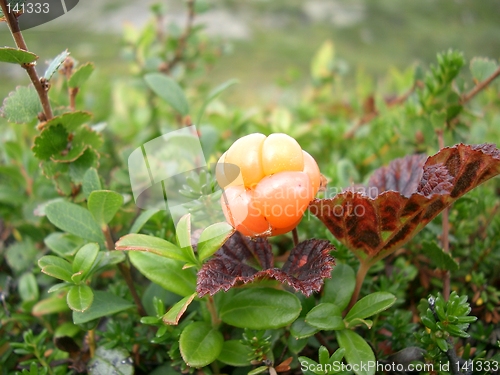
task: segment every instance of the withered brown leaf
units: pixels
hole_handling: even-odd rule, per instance
[[[410,156],[396,161],[376,171],[369,184],[381,190],[377,196],[373,197],[360,192],[346,191],[328,199],[314,199],[309,208],[328,228],[336,238],[344,244],[360,258],[370,258],[375,261],[383,258],[402,246],[412,238],[443,210],[464,194],[490,178],[500,174],[500,151],[495,145],[485,144],[472,146],[461,144],[442,149],[435,155],[428,158],[420,171],[417,167],[421,162],[421,156]]]
[[[335,248],[329,241],[312,239],[301,242],[292,250],[287,260],[281,269],[274,266],[274,261],[271,246],[267,239],[262,238],[252,239],[235,232],[215,254],[213,258],[203,265],[197,276],[197,292],[200,297],[206,294],[212,295],[221,290],[227,291],[233,286],[246,283],[263,278],[273,278],[281,282],[285,282],[294,289],[308,296],[315,291],[319,291],[323,283],[323,279],[329,277],[334,264],[334,260],[330,253]]]

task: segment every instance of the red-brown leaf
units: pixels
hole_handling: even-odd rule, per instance
[[[370,257],[375,261],[383,258],[402,246],[443,210],[461,196],[488,179],[500,174],[500,151],[493,145],[488,144],[471,146],[460,144],[455,146],[442,149],[435,155],[428,158],[421,171],[414,170],[420,161],[416,156],[410,156],[407,160],[401,159],[375,172],[369,184],[383,191],[376,197],[368,196],[359,192],[346,191],[330,199],[315,199],[309,208],[328,228],[334,236],[360,257]],[[420,175],[420,181],[415,184],[415,177]],[[412,171],[404,171],[404,164]],[[401,191],[387,190],[398,187]]]
[[[289,258],[281,269],[274,267],[274,263],[271,246],[267,240],[262,238],[251,239],[236,232],[214,255],[213,259],[204,264],[198,274],[197,285],[197,293],[201,297],[206,294],[212,295],[221,290],[226,291],[235,285],[244,284],[260,278],[273,278],[281,282],[285,282],[297,291],[299,291],[308,296],[321,288],[324,278],[330,277],[330,273],[334,264],[334,260],[329,253],[335,248],[328,241],[311,239],[298,244],[291,252]]]

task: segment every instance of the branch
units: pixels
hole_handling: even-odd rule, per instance
[[[187,40],[191,33],[194,20],[195,16],[195,0],[187,0],[188,13],[187,18],[185,30],[178,40],[178,45],[173,58],[169,61],[164,63],[159,67],[159,71],[167,74],[183,59],[185,50],[187,45]]]
[[[483,81],[479,83],[468,93],[463,95],[461,99],[461,103],[462,105],[466,103],[472,99],[475,96],[489,85],[494,79],[500,75],[500,67],[498,67],[490,76]]]
[[[40,100],[46,120],[53,118],[53,114],[48,97],[48,86],[45,86],[39,78],[35,68],[36,63],[21,64],[26,71],[36,90]],[[5,18],[14,40],[18,48],[25,51],[28,51],[28,49],[21,32],[17,18],[13,13],[8,12],[6,1],[8,0],[0,0],[0,5],[4,14]]]

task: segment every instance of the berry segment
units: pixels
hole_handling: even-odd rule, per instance
[[[227,221],[237,230],[246,236],[255,237],[263,237],[272,236],[289,232],[299,224],[305,211],[319,189],[321,177],[317,164],[312,156],[302,150],[296,140],[285,134],[272,134],[267,137],[262,134],[256,133],[240,138],[221,157],[216,167],[216,175],[218,183],[224,190],[221,200],[222,209]]]

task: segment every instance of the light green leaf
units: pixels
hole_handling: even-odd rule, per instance
[[[452,257],[449,253],[445,253],[443,249],[434,241],[425,241],[422,245],[422,249],[424,254],[431,260],[435,267],[444,270],[452,271],[456,271],[459,269],[459,265]]]
[[[94,168],[89,168],[85,173],[83,178],[82,185],[83,192],[86,198],[88,198],[90,194],[91,193],[96,190],[100,190],[102,189],[99,177],[96,169]]]
[[[215,253],[226,241],[234,232],[234,228],[226,222],[214,223],[216,224],[211,225],[204,230],[200,236],[199,241],[197,247],[198,256],[201,262]]]
[[[103,375],[107,374],[120,375],[133,375],[134,373],[133,361],[131,359],[129,354],[126,350],[121,348],[107,349],[103,347],[98,347],[93,358],[88,362],[87,368],[89,375]]]
[[[87,205],[90,212],[93,216],[96,222],[102,226],[100,227],[105,227],[113,218],[123,204],[123,196],[117,192],[106,190],[99,190],[91,192],[89,196]]]
[[[48,275],[67,282],[72,282],[71,275],[72,277],[72,269],[71,264],[67,261],[57,256],[47,255],[39,259],[38,264],[42,272]]]
[[[61,257],[72,257],[80,247],[84,244],[84,240],[77,236],[71,234],[60,232],[53,232],[47,236],[44,240],[45,245],[52,251]]]
[[[89,308],[93,302],[94,296],[92,289],[87,285],[81,284],[79,285],[75,285],[70,287],[67,295],[67,302],[69,307],[74,311],[83,312]]]
[[[359,325],[364,325],[369,329],[371,329],[373,325],[373,321],[364,319],[355,318],[351,320],[350,319],[348,326],[347,324],[347,328],[351,328],[355,327]]]
[[[17,64],[21,65],[31,63],[37,60],[38,56],[34,53],[15,48],[9,47],[0,47],[0,62],[4,62]]]
[[[363,319],[367,318],[387,309],[394,304],[397,298],[393,294],[386,292],[376,292],[368,295],[356,302],[356,303],[351,309],[345,317],[345,321],[349,323],[350,322],[355,319]]]
[[[365,340],[355,332],[346,329],[344,330],[336,331],[336,336],[340,347],[345,349],[345,353],[344,356],[348,364],[352,365],[355,375],[375,375],[375,366],[368,367],[366,363],[375,363],[375,357],[371,348]]]
[[[57,201],[49,204],[45,209],[46,215],[50,222],[59,228],[67,232],[78,236],[88,240],[102,244],[104,243],[104,237],[100,227],[94,220],[91,213],[86,209],[75,204],[64,201]]]
[[[474,57],[470,62],[470,70],[474,79],[478,82],[482,82],[483,81],[494,73],[498,66],[497,62],[491,59],[479,57]]]
[[[134,234],[138,233],[142,228],[156,213],[160,212],[160,210],[158,209],[149,209],[147,210],[142,212],[137,218],[134,222],[130,230],[129,229],[129,233]]]
[[[325,280],[321,302],[330,303],[336,305],[340,310],[344,310],[348,305],[355,288],[355,272],[348,264],[338,263],[333,269],[331,273],[331,278]]]
[[[202,118],[209,103],[215,99],[226,90],[239,82],[237,79],[231,79],[214,88],[208,95],[201,108],[198,114],[197,120],[195,124],[200,127]]]
[[[160,73],[152,73],[145,75],[144,79],[151,90],[168,103],[174,109],[182,115],[184,116],[189,113],[189,105],[182,89],[178,84],[178,83],[168,76]]]
[[[184,263],[176,260],[170,259],[146,252],[133,251],[129,253],[130,261],[145,277],[159,285],[165,289],[182,296],[188,296],[194,293],[196,288],[196,275],[192,269],[182,269]]]
[[[3,105],[0,109],[0,115],[4,116],[7,120],[7,121],[20,124],[24,123],[28,123],[36,119],[39,113],[42,112],[42,107],[37,93],[33,86],[29,84],[29,86],[18,86],[15,91],[11,92],[8,97],[4,100]]]
[[[77,280],[72,279],[76,283],[78,283],[85,280],[89,273],[94,263],[97,258],[99,251],[99,247],[97,243],[88,243],[79,249],[74,258],[72,266],[73,273],[79,273]]]
[[[69,175],[74,183],[80,184],[83,180],[85,174],[89,169],[98,165],[98,161],[99,157],[98,153],[94,149],[90,148],[86,148],[82,155],[69,165]]]
[[[66,50],[62,52],[51,61],[48,67],[45,72],[44,77],[47,81],[51,79],[54,73],[58,70],[60,66],[70,54],[67,49]]]
[[[217,330],[213,328],[210,324],[203,322],[194,322],[187,326],[180,335],[179,344],[181,355],[186,364],[191,367],[198,368],[206,366],[215,361],[221,352],[224,340],[222,334]]]
[[[34,154],[38,159],[43,160],[49,160],[52,156],[60,154],[64,150],[66,149],[68,142],[68,134],[64,127],[59,125],[46,128],[34,139],[34,145],[32,149]]]
[[[250,349],[245,345],[240,342],[240,340],[228,340],[223,343],[222,349],[217,359],[222,362],[228,365],[238,367],[249,366],[252,353]]]
[[[11,269],[17,273],[22,273],[22,272],[32,268],[34,263],[36,259],[39,255],[39,251],[37,250],[33,241],[27,238],[22,241],[13,243],[9,245],[5,252],[5,258],[7,263]]]
[[[62,298],[61,296],[54,296],[40,301],[34,305],[31,312],[34,316],[38,317],[50,314],[64,312],[69,310],[67,302],[66,303],[66,298]]]
[[[61,115],[53,117],[52,119],[44,123],[44,128],[48,128],[52,126],[62,125],[68,132],[73,132],[78,129],[84,124],[89,122],[92,118],[92,114],[88,112],[82,111],[71,112],[65,113]]]
[[[197,293],[193,293],[192,295],[185,297],[179,301],[173,306],[169,310],[165,315],[163,315],[162,319],[165,324],[172,325],[177,325],[180,319],[184,313],[195,297]]]
[[[184,259],[187,259],[187,262],[191,264],[197,264],[198,262],[194,254],[193,248],[191,244],[191,214],[187,214],[182,217],[177,224],[176,229],[176,237],[177,243],[181,250],[184,256]]]
[[[186,258],[184,254],[180,248],[172,243],[160,238],[142,234],[129,234],[120,238],[116,244],[116,250],[121,250],[138,251],[149,252],[164,257],[186,262],[190,262],[190,259]]]
[[[305,320],[306,323],[316,328],[323,330],[338,330],[345,329],[345,325],[342,316],[342,310],[337,306],[333,304],[329,303],[321,303],[316,306],[306,315]]]
[[[30,272],[26,272],[19,278],[18,285],[18,289],[19,295],[24,302],[29,301],[37,301],[39,297],[39,293],[38,286],[35,276]]]
[[[248,289],[235,291],[219,308],[219,313],[221,320],[228,324],[241,328],[258,329],[260,330],[280,328],[292,323],[299,315],[301,310],[301,305],[299,299],[294,295],[286,291],[269,288],[250,288]]]
[[[293,337],[297,339],[302,339],[307,338],[315,334],[320,330],[310,325],[305,322],[304,318],[298,318],[298,319],[294,321],[290,328],[290,332]]]
[[[94,64],[92,63],[87,63],[77,68],[70,78],[68,83],[69,87],[74,88],[80,88],[88,79],[94,70]]]
[[[319,81],[330,76],[331,75],[335,52],[333,42],[329,40],[326,40],[315,54],[312,60],[311,65],[311,76],[315,81]]]
[[[110,316],[119,312],[126,310],[135,306],[134,304],[112,293],[103,291],[96,291],[94,293],[94,299],[91,306],[86,311],[82,312],[73,311],[73,320],[74,324],[83,324],[105,316]]]

